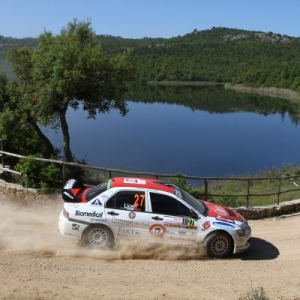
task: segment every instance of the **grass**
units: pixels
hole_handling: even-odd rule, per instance
[[[233,176],[226,179],[222,179],[210,180],[208,183],[208,200],[217,203],[233,207],[243,206],[247,206],[247,200],[246,196],[249,191],[249,201],[248,206],[260,206],[276,204],[281,202],[288,201],[300,198],[300,166],[286,165],[280,168],[273,168],[266,170],[260,174],[252,175],[247,174],[237,177]],[[204,199],[205,195],[204,187],[197,187],[187,183],[187,181],[183,178],[172,178],[171,182],[186,190],[192,194],[197,198]]]
[[[192,184],[181,174],[177,174],[172,178],[162,178],[157,174],[159,178],[166,181],[170,181],[174,184],[187,191],[198,199],[202,199],[232,207],[247,206],[260,206],[277,204],[279,202],[289,201],[300,198],[300,165],[291,165],[287,164],[279,168],[273,168],[266,170],[260,174],[253,175],[247,174],[240,176],[232,176],[228,178],[210,179],[207,186],[207,194],[203,185],[201,187],[202,180],[197,180],[198,186]],[[108,173],[108,170],[103,169],[101,170],[92,168],[86,167],[77,167],[69,172],[66,177],[77,178],[90,185],[96,185],[109,179],[109,177],[124,176],[153,177],[153,174],[146,176],[147,172],[143,173],[132,170],[127,170],[127,173],[119,172],[115,170]],[[245,196],[249,193],[250,194],[248,200]],[[56,188],[60,191],[61,187]],[[278,193],[280,191],[278,198]]]
[[[208,201],[225,205],[232,207],[247,206],[246,200],[246,196],[248,189],[248,181],[249,183],[249,193],[253,195],[249,197],[249,206],[260,206],[276,204],[278,201],[278,197],[279,181],[280,183],[280,192],[279,201],[282,202],[300,198],[300,166],[286,164],[280,168],[272,168],[255,175],[245,174],[238,177],[232,175],[229,179],[219,180],[211,180],[208,184]],[[191,184],[184,178],[182,174],[175,174],[179,177],[167,178],[160,178],[172,183],[194,195],[198,199],[204,199],[205,192],[203,186],[196,186]],[[97,184],[108,179],[107,175],[105,172],[97,170],[93,170],[85,173],[86,176],[93,185]],[[112,172],[111,176],[135,176],[136,172],[133,170],[127,171],[131,174]],[[298,191],[289,191],[298,188]],[[261,195],[263,194],[274,194],[272,195]],[[279,179],[273,179],[271,178],[281,178]]]
[[[247,293],[247,294],[242,296],[240,299],[241,300],[269,300],[269,298],[266,293],[263,287],[259,287],[259,288],[252,289],[251,292]]]

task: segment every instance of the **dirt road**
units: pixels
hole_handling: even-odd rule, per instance
[[[300,300],[300,215],[254,221],[249,222],[253,231],[253,240],[250,250],[246,253],[225,260],[207,259],[185,249],[166,249],[132,245],[120,245],[112,251],[100,252],[89,251],[78,246],[76,240],[61,236],[57,229],[58,214],[62,206],[60,201],[33,208],[21,208],[0,200],[0,299],[104,299],[240,299],[252,290],[263,287],[270,299]]]

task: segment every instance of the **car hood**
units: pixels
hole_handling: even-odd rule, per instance
[[[217,219],[229,222],[231,222],[235,220],[237,221],[244,222],[244,219],[239,213],[232,209],[228,207],[209,202],[205,201],[202,202],[207,206],[208,210],[208,211],[207,215],[210,217],[214,217]]]

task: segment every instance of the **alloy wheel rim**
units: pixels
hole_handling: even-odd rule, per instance
[[[93,246],[102,246],[106,243],[107,239],[107,234],[103,229],[99,228],[93,228],[89,233],[88,237],[89,243]]]
[[[221,255],[225,253],[227,251],[228,247],[228,242],[226,238],[222,237],[216,237],[212,243],[211,248],[211,249],[213,253],[217,255]]]

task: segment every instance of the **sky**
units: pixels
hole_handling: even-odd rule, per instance
[[[292,37],[300,37],[300,0],[150,0],[39,0],[0,0],[0,36],[18,38],[32,37],[36,38],[46,30],[56,35],[75,18],[79,21],[91,20],[91,26],[97,35],[103,34],[138,39],[146,37],[157,38],[169,38],[184,35],[191,32],[195,29],[200,31],[210,29],[214,27],[224,27],[256,31],[271,32],[281,34],[285,34]]]

